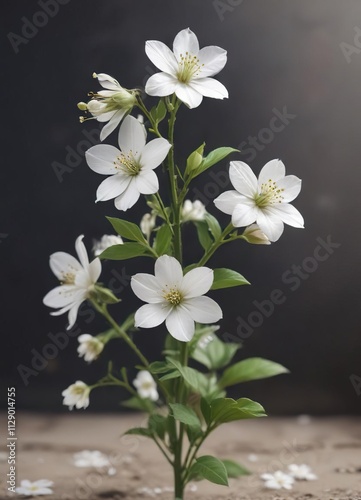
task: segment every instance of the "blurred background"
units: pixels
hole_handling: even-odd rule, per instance
[[[230,100],[205,99],[199,109],[182,109],[177,120],[178,147],[176,154],[179,165],[205,139],[208,151],[223,145],[242,148],[240,159],[250,164],[256,174],[269,159],[282,158],[288,173],[303,178],[303,190],[294,204],[306,218],[304,231],[287,226],[281,240],[270,246],[252,246],[240,242],[223,248],[209,265],[230,267],[242,273],[253,285],[211,293],[225,311],[220,333],[244,343],[236,359],[260,355],[288,366],[292,374],[234,387],[233,396],[247,396],[262,402],[270,414],[322,414],[361,413],[360,248],[360,225],[361,9],[360,1],[315,0],[174,0],[40,1],[19,0],[7,4],[2,20],[3,66],[2,93],[3,135],[1,186],[0,260],[2,291],[2,335],[5,342],[1,349],[1,404],[5,404],[6,384],[17,386],[17,409],[68,411],[62,404],[61,391],[78,378],[92,384],[104,374],[109,356],[117,367],[134,365],[136,361],[121,341],[110,344],[97,363],[88,365],[78,357],[76,336],[81,332],[95,334],[107,328],[85,303],[73,332],[65,333],[67,316],[51,317],[41,298],[57,283],[48,266],[48,255],[59,250],[74,253],[74,241],[81,233],[90,252],[94,239],[112,231],[104,216],[122,217],[111,201],[95,205],[95,192],[101,178],[87,167],[83,152],[98,141],[99,128],[95,120],[79,125],[76,103],[86,99],[87,91],[99,89],[92,72],[107,72],[128,88],[143,86],[155,69],[144,53],[144,42],[149,39],[161,40],[170,46],[179,30],[189,27],[197,34],[201,46],[218,45],[228,51],[228,64],[217,78],[229,89]],[[153,271],[151,260],[135,259],[131,261],[105,263],[102,278],[123,300],[113,308],[119,322],[140,305],[128,286],[132,273]],[[229,187],[227,161],[200,177],[188,197],[200,198],[225,226],[230,218],[216,210],[211,200]],[[151,360],[158,360],[164,339],[163,328],[138,332],[134,338]],[[117,390],[92,392],[90,410],[119,411],[123,395]],[[191,264],[200,254],[192,228],[187,228],[186,261]],[[143,200],[125,214],[127,219],[138,223],[148,207]],[[284,300],[265,313],[273,290],[280,290]],[[115,144],[116,133],[106,141]]]

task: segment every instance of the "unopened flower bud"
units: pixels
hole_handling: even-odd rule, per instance
[[[253,244],[259,244],[268,245],[271,243],[267,236],[263,233],[257,224],[252,224],[246,228],[242,235],[243,239],[245,239],[248,243]]]

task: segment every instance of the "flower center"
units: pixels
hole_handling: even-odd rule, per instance
[[[270,205],[277,203],[281,203],[283,199],[282,193],[284,190],[284,188],[278,188],[276,182],[270,179],[261,185],[261,192],[255,196],[254,200],[256,204],[259,208],[264,208]]]
[[[142,383],[142,388],[145,389],[149,389],[153,388],[153,383],[151,381],[147,381]]]
[[[75,273],[73,272],[64,272],[62,276],[61,284],[64,285],[74,285],[75,283]]]
[[[180,82],[185,83],[189,83],[194,77],[198,75],[204,65],[200,63],[199,59],[195,56],[187,52],[184,54],[186,55],[180,54],[180,61],[178,61],[178,68],[177,77]]]
[[[132,150],[127,154],[121,153],[121,155],[117,157],[114,162],[115,168],[122,171],[130,176],[137,176],[142,168],[138,161],[135,160]]]
[[[178,290],[173,288],[166,292],[165,291],[164,297],[168,302],[174,306],[176,306],[180,304],[183,298],[181,294]]]

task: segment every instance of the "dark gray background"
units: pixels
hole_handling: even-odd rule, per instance
[[[1,220],[2,339],[6,339],[1,350],[3,380],[17,386],[17,405],[22,408],[62,410],[60,391],[78,378],[90,383],[103,373],[107,356],[89,366],[77,358],[75,337],[43,368],[31,373],[26,387],[17,370],[19,364],[31,368],[34,352],[41,352],[50,342],[48,333],[64,332],[66,317],[51,318],[41,299],[57,282],[48,267],[48,255],[57,250],[73,252],[75,238],[82,233],[90,250],[93,238],[110,231],[105,215],[122,216],[110,202],[94,205],[95,190],[102,178],[89,170],[81,154],[66,161],[68,149],[85,151],[84,134],[97,128],[96,122],[79,125],[76,103],[86,98],[86,92],[99,88],[91,77],[93,71],[110,73],[128,88],[143,84],[154,69],[143,51],[146,39],[159,39],[170,45],[177,31],[189,26],[198,35],[201,46],[215,44],[228,50],[229,61],[219,77],[229,90],[229,101],[206,99],[196,110],[181,109],[177,123],[179,163],[205,139],[209,150],[222,145],[243,146],[243,161],[249,161],[256,174],[267,160],[279,157],[284,161],[288,172],[303,178],[303,190],[295,204],[305,217],[305,231],[287,227],[280,241],[269,247],[253,247],[240,243],[224,248],[210,265],[232,267],[247,276],[253,286],[227,290],[211,295],[222,304],[225,318],[221,323],[221,331],[237,336],[238,318],[246,319],[256,308],[254,302],[267,300],[275,289],[282,290],[285,301],[249,335],[237,357],[262,356],[285,364],[293,374],[236,388],[233,394],[258,398],[271,413],[360,413],[361,397],[349,378],[361,375],[360,286],[360,122],[361,40],[354,29],[361,25],[361,5],[359,1],[313,0],[284,1],[270,0],[171,1],[69,0],[48,22],[39,3],[27,0],[8,3],[2,17],[3,68],[2,115],[3,122]],[[295,265],[309,265],[319,239],[329,237],[341,245],[294,287],[281,276]],[[151,261],[136,260],[124,263],[105,263],[103,281],[121,290],[122,284],[117,275],[152,270]],[[151,359],[158,359],[164,336],[163,330],[144,330],[135,337]],[[92,409],[117,409],[120,395],[117,391],[93,393]],[[108,351],[117,366],[130,366],[136,361],[121,342],[112,344]],[[267,130],[276,111],[285,108],[293,117],[285,127],[270,138]],[[120,320],[140,304],[126,287],[116,314]],[[90,321],[86,306],[78,325],[82,332],[96,333],[105,327],[101,320]],[[196,185],[202,194],[216,196],[222,190],[207,173]],[[143,200],[125,215],[137,223],[147,208]],[[251,156],[247,138],[261,134],[260,150]],[[60,181],[54,170],[54,161],[70,167]],[[191,241],[185,257],[189,263],[199,255]],[[44,23],[37,32],[23,31],[26,22]],[[226,225],[229,219],[209,202],[208,208]],[[226,161],[215,169],[223,183]],[[9,33],[28,37],[17,44]],[[195,234],[188,228],[189,239]]]

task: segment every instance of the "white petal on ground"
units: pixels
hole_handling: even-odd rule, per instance
[[[230,161],[230,167],[229,174],[232,184],[237,191],[245,196],[253,198],[256,192],[258,194],[258,184],[257,179],[251,168],[245,163],[241,161]]]
[[[149,78],[146,83],[145,87],[145,91],[148,95],[153,96],[167,96],[172,94],[175,92],[178,82],[178,80],[173,76],[166,73],[156,73]]]
[[[130,152],[134,155],[139,154],[143,149],[145,145],[146,140],[144,134],[144,130],[142,125],[135,117],[128,115],[124,120],[119,130],[118,140],[121,151],[126,154]]]
[[[277,181],[285,176],[285,166],[281,160],[277,159],[273,159],[265,164],[261,171],[259,175],[259,182],[260,187],[263,183],[267,183],[270,179],[273,181]]]
[[[166,157],[172,145],[165,139],[161,138],[156,138],[146,144],[142,152],[139,160],[143,167],[143,169],[154,169],[162,163]]]
[[[152,303],[150,304],[146,304],[140,307],[135,314],[135,326],[145,328],[152,328],[160,325],[164,321],[171,311],[171,307],[162,302],[156,304]]]
[[[183,306],[179,306],[172,309],[166,319],[166,326],[170,334],[177,340],[181,341],[186,342],[191,340],[194,334],[195,329],[195,325],[193,320],[187,310],[182,307]]]
[[[167,72],[165,73],[175,74],[178,68],[178,64],[174,55],[167,45],[159,41],[151,40],[146,42],[145,47],[145,51],[148,57],[155,66],[162,71]]]
[[[196,35],[188,28],[180,31],[176,36],[173,43],[173,51],[178,61],[180,60],[180,55],[186,56],[186,52],[192,55],[197,55],[199,51],[199,43]]]
[[[182,282],[183,278],[183,271],[181,266],[177,259],[174,258],[167,255],[163,255],[156,260],[155,265],[155,276],[158,281],[162,287],[166,287],[177,286]]]
[[[136,187],[140,193],[145,195],[152,194],[156,193],[159,189],[159,182],[157,176],[153,170],[144,170],[142,169],[136,177],[135,175],[135,183]]]
[[[256,207],[248,204],[238,204],[235,208],[232,214],[232,224],[236,227],[244,227],[249,225],[256,221],[259,211]]]
[[[214,200],[216,207],[223,212],[227,214],[232,215],[235,208],[238,204],[244,201],[245,197],[241,195],[235,190],[231,190],[223,193]]]
[[[223,316],[222,310],[218,304],[214,300],[210,298],[205,296],[195,297],[191,299],[185,299],[182,305],[189,313],[192,319],[197,322],[207,324],[214,323],[220,320]]]
[[[213,283],[214,278],[214,274],[212,269],[205,267],[200,267],[189,271],[184,277],[182,281],[181,288],[181,292],[185,299],[196,297],[203,295],[208,292],[211,287]]]
[[[213,76],[220,72],[224,67],[227,61],[227,51],[217,46],[208,46],[203,48],[199,50],[198,57],[201,64],[204,64],[200,73],[200,77],[204,77]]]
[[[106,175],[112,175],[118,173],[118,170],[114,167],[114,162],[121,153],[118,148],[110,145],[99,144],[90,148],[85,154],[88,165],[93,171],[99,174]]]
[[[189,84],[191,87],[202,95],[206,97],[221,99],[228,98],[228,91],[224,85],[218,81],[212,78],[201,78],[192,80]]]
[[[196,108],[201,104],[203,97],[200,93],[191,87],[187,84],[182,83],[178,83],[175,92],[178,98],[183,102],[190,108]]]
[[[126,190],[129,185],[131,181],[131,177],[122,173],[118,173],[109,177],[102,181],[97,190],[96,195],[97,196],[96,201],[106,201],[115,198],[121,194]]]
[[[138,201],[140,194],[136,186],[135,178],[133,177],[125,191],[119,196],[115,199],[114,204],[118,210],[126,211],[130,208]]]
[[[142,301],[150,303],[159,303],[164,301],[159,284],[155,276],[149,274],[143,273],[138,273],[132,277],[131,282],[131,287],[133,291]]]

